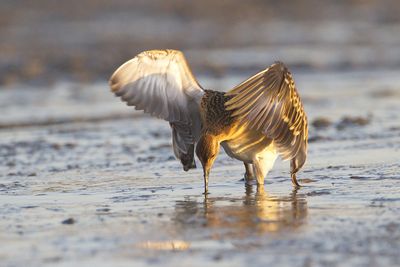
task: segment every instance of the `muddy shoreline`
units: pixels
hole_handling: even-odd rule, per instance
[[[2,266],[133,266],[244,266],[274,265],[285,266],[396,266],[400,264],[400,197],[399,157],[400,152],[399,97],[400,81],[395,71],[347,73],[294,73],[310,122],[310,141],[308,161],[299,176],[302,189],[293,190],[290,182],[288,163],[279,161],[266,179],[265,189],[243,185],[243,165],[221,153],[210,176],[210,195],[206,198],[202,194],[203,182],[200,169],[185,173],[173,156],[168,123],[143,116],[124,106],[109,93],[106,82],[89,86],[63,83],[52,88],[36,89],[5,89],[0,91],[0,102],[3,112],[0,116],[0,234],[0,261]],[[242,76],[227,76],[221,79],[206,76],[198,78],[206,88],[219,88],[226,90],[241,80]],[[321,128],[317,122],[322,120],[326,121]]]

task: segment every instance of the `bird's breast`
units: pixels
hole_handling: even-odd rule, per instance
[[[263,151],[272,143],[272,139],[269,138],[260,132],[252,129],[247,125],[242,125],[239,123],[235,123],[231,128],[221,139],[224,140],[221,144],[226,152],[229,156],[245,162],[247,163],[251,163],[257,154],[261,153]]]

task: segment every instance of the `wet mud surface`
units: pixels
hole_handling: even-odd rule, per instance
[[[400,79],[396,72],[318,73],[293,73],[310,120],[310,140],[308,161],[299,175],[302,188],[295,190],[291,187],[288,162],[278,162],[267,178],[264,188],[243,185],[243,165],[221,153],[210,175],[210,196],[202,195],[203,184],[201,169],[185,172],[173,156],[168,124],[133,111],[111,96],[105,83],[88,86],[82,85],[61,84],[49,89],[31,88],[5,89],[0,92],[0,177],[0,266],[230,266],[400,266],[400,95]],[[222,79],[198,78],[206,88],[220,88],[226,90],[246,77],[228,76]]]

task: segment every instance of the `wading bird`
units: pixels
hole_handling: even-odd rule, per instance
[[[194,151],[203,166],[204,182],[204,193],[208,194],[208,179],[211,168],[222,146],[228,155],[243,162],[245,167],[245,179],[248,184],[255,177],[259,186],[264,184],[264,179],[279,155],[285,160],[290,160],[291,178],[293,185],[299,187],[296,174],[305,162],[307,154],[308,129],[306,115],[291,74],[283,63],[277,62],[246,80],[226,93],[202,89],[192,73],[182,52],[175,50],[152,50],[143,52],[119,67],[111,77],[109,83],[112,91],[130,106],[134,106],[136,110],[141,110],[154,116],[169,121],[172,132],[173,152],[181,162],[185,171],[196,167],[194,156]]]

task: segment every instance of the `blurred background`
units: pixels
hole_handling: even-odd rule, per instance
[[[354,69],[400,68],[400,4],[395,0],[337,0],[273,1],[251,0],[211,1],[159,0],[141,1],[117,0],[113,1],[101,0],[96,1],[84,0],[59,1],[47,0],[28,1],[18,0],[1,0],[0,5],[0,84],[4,86],[18,84],[48,85],[63,80],[82,82],[105,81],[117,66],[143,50],[167,48],[181,49],[185,52],[195,73],[220,76],[230,72],[257,71],[279,59],[289,64],[291,68],[301,68],[307,70],[332,70],[343,71]]]

